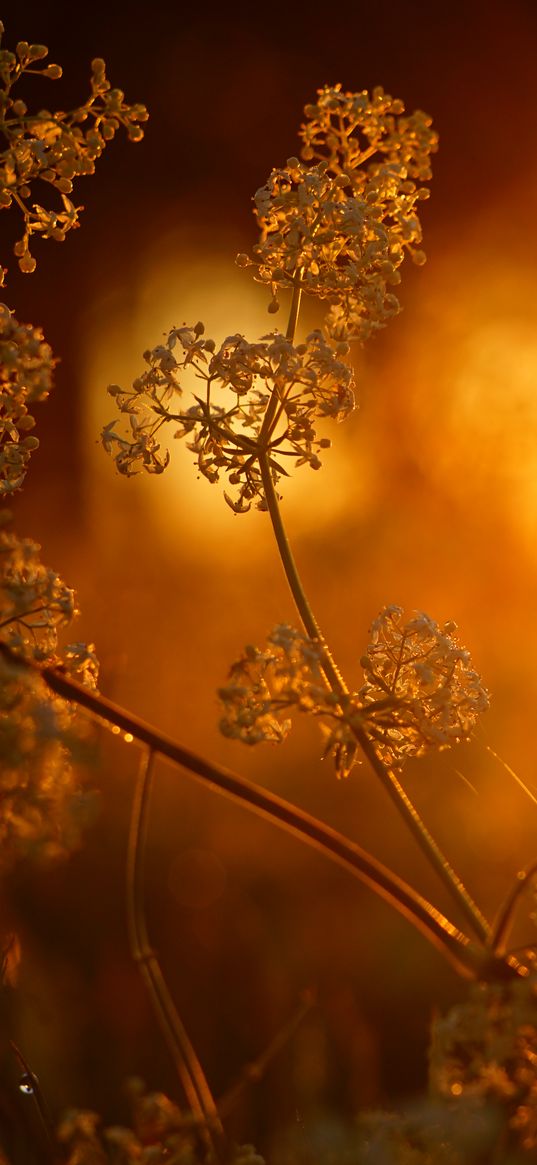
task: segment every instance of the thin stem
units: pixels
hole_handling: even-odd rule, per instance
[[[529,887],[537,874],[537,862],[535,862],[517,873],[516,879],[499,911],[490,933],[489,944],[495,954],[500,955],[505,951],[506,940],[512,923],[515,909],[521,896]]]
[[[241,1096],[250,1085],[257,1083],[261,1080],[269,1065],[295,1033],[305,1016],[309,1012],[316,1002],[315,992],[308,990],[303,995],[297,1010],[285,1024],[276,1034],[261,1054],[252,1062],[246,1065],[239,1080],[227,1090],[218,1102],[218,1110],[221,1116],[225,1117],[233,1110]]]
[[[302,269],[298,273],[298,280],[294,285],[289,317],[286,333],[286,339],[293,343],[295,337],[301,303],[302,294],[302,290],[300,282],[302,274]]]
[[[384,765],[367,733],[358,724],[351,728],[364,753],[418,844],[480,939],[488,941],[490,934],[489,924],[427,828],[416,808],[393,771]],[[318,642],[323,652],[322,668],[329,685],[336,696],[348,695],[349,691],[328,647],[308,599],[299,574],[284,526],[264,441],[260,440],[258,457],[265,498],[284,571],[296,606],[306,632],[310,638]],[[294,339],[300,306],[301,289],[298,280],[294,289],[286,337]],[[275,392],[269,402],[260,437],[269,413],[268,431],[278,404]]]
[[[431,904],[406,883],[361,847],[291,803],[183,747],[101,695],[93,692],[53,668],[46,667],[39,674],[56,694],[85,708],[95,716],[131,735],[157,753],[186,769],[196,777],[297,837],[345,868],[362,881],[412,923],[455,966],[459,973],[479,978],[496,976],[502,978],[518,973],[516,965],[509,960],[497,959],[479,946],[475,945]],[[0,643],[0,652],[24,669],[35,666],[20,659],[4,645]]]
[[[265,497],[284,570],[294,601],[307,634],[312,639],[317,641],[323,650],[323,669],[333,690],[339,694],[347,694],[346,685],[329,651],[302,584],[300,577],[283,523],[267,456],[264,452],[259,452],[259,463]]]
[[[352,731],[369,762],[414,837],[455,901],[479,938],[487,942],[490,937],[490,925],[429,831],[417,809],[393,770],[384,765],[365,730],[358,725],[352,725]]]
[[[257,443],[258,449],[266,449],[274,424],[279,402],[278,394],[273,391],[268,403],[261,426]],[[286,334],[286,339],[293,343],[295,335],[302,295],[302,290],[300,285],[301,271],[299,271],[295,279],[288,323]]]
[[[126,895],[128,930],[131,953],[148,992],[154,1012],[175,1064],[186,1098],[195,1117],[199,1119],[201,1133],[209,1149],[222,1156],[224,1132],[218,1112],[203,1070],[172,999],[156,955],[149,942],[144,901],[145,878],[144,873],[150,797],[153,778],[155,751],[149,746],[142,755],[132,806],[127,852],[126,875]]]

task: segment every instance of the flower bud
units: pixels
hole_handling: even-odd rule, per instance
[[[48,50],[45,45],[37,44],[26,46],[29,58],[33,61],[45,58],[48,54]]]

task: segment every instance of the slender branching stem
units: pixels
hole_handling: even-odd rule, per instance
[[[511,960],[497,959],[481,946],[476,945],[427,900],[365,850],[305,811],[175,742],[101,695],[68,678],[56,668],[46,667],[38,672],[56,694],[86,709],[98,718],[128,734],[223,794],[230,796],[251,810],[302,840],[352,873],[406,918],[464,975],[479,978],[493,976],[502,978],[519,972]],[[0,651],[17,665],[30,668],[36,666],[19,659],[4,645],[0,645]]]
[[[479,938],[487,943],[490,935],[490,927],[487,921],[427,828],[421,816],[393,771],[384,765],[365,729],[357,723],[350,726],[358,743],[416,841]],[[258,456],[265,498],[284,571],[298,612],[307,635],[319,643],[323,654],[321,663],[327,682],[336,696],[348,695],[349,691],[329,649],[308,599],[298,571],[283,522],[266,450],[261,443]],[[291,307],[287,335],[294,339],[300,304],[300,288],[296,286]],[[274,394],[267,408],[267,414],[276,398]]]
[[[131,953],[146,988],[156,1017],[178,1073],[185,1096],[193,1114],[199,1121],[201,1135],[218,1160],[225,1158],[223,1129],[216,1105],[201,1065],[169,991],[157,957],[148,938],[145,908],[145,859],[150,798],[153,780],[155,751],[147,746],[142,755],[132,805],[127,852],[126,882],[127,921]]]

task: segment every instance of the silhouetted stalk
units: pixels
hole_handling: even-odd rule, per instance
[[[488,950],[474,944],[435,907],[370,854],[316,818],[272,793],[183,747],[104,697],[91,691],[53,668],[47,667],[39,673],[55,693],[85,708],[97,717],[119,728],[223,793],[228,795],[306,842],[350,871],[406,918],[455,966],[459,973],[475,977],[505,977],[516,973],[516,967],[505,960],[495,959]],[[0,646],[1,650],[13,661],[28,667],[34,666],[18,659],[10,650]]]
[[[145,857],[148,829],[149,806],[153,776],[155,751],[149,746],[142,755],[132,805],[127,852],[126,879],[127,920],[131,954],[138,967],[150,998],[153,1009],[177,1070],[186,1099],[194,1115],[199,1120],[200,1132],[208,1148],[212,1149],[219,1159],[226,1155],[222,1153],[224,1132],[214,1099],[198,1058],[181,1020],[164,978],[159,961],[149,942],[145,910]]]
[[[227,1090],[218,1102],[218,1110],[223,1119],[233,1110],[235,1105],[249,1086],[259,1082],[262,1078],[271,1062],[285,1046],[295,1033],[305,1016],[315,1004],[315,993],[311,991],[306,991],[303,996],[298,1009],[276,1034],[261,1054],[252,1062],[246,1065],[239,1080]]]

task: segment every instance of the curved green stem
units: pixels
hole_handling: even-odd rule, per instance
[[[225,1158],[224,1135],[218,1111],[203,1070],[167,986],[156,953],[152,948],[148,936],[144,900],[144,873],[150,797],[153,778],[155,750],[147,746],[142,756],[132,806],[127,850],[126,879],[127,917],[130,949],[150,998],[154,1013],[172,1057],[187,1101],[200,1126],[200,1134],[218,1159]]]

